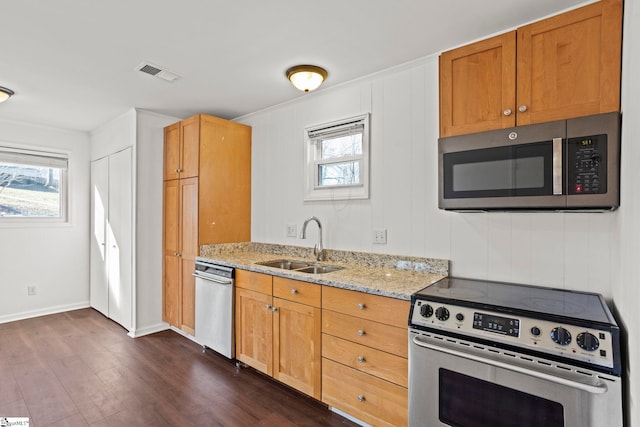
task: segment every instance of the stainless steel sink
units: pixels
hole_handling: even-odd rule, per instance
[[[324,265],[320,265],[315,263],[296,260],[279,259],[260,262],[255,264],[276,268],[295,271],[304,273],[321,274],[327,273],[343,269],[343,267]]]
[[[312,263],[302,261],[282,259],[276,259],[278,260],[273,260],[262,262],[255,263],[264,266],[290,270],[295,270],[306,267],[312,265]]]
[[[342,267],[330,266],[316,265],[298,269],[295,271],[304,272],[302,273],[322,274],[331,272],[336,271],[342,269]]]

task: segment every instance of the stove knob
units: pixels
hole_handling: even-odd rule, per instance
[[[537,327],[535,326],[531,328],[530,331],[532,335],[537,337],[538,336],[541,334],[541,330]]]
[[[464,320],[464,315],[461,313],[457,313],[456,315],[456,319],[461,322]]]
[[[599,347],[599,340],[592,333],[584,332],[577,335],[576,340],[579,346],[583,349],[589,351],[596,351]]]
[[[420,308],[420,313],[422,317],[428,318],[432,316],[433,314],[433,308],[428,304],[424,305],[423,304]]]
[[[552,340],[556,343],[560,345],[564,346],[568,345],[571,341],[571,335],[569,331],[561,327],[557,327],[552,330],[550,335]]]
[[[438,309],[437,307],[435,314],[436,314],[436,318],[441,321],[445,321],[448,320],[450,314],[448,309],[444,307],[439,307]]]

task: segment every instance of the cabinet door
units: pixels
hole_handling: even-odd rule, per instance
[[[240,288],[236,288],[236,359],[268,375],[272,375],[273,355],[273,316],[271,308],[272,297],[269,295]]]
[[[540,21],[518,29],[518,86],[517,90],[518,108],[527,110],[518,113],[517,125],[522,125],[615,111],[619,110],[620,96],[622,0],[605,0]]]
[[[108,317],[108,282],[107,259],[107,218],[109,206],[108,175],[108,157],[91,162],[91,230],[90,269],[91,273],[90,286],[90,305],[97,310]]]
[[[181,166],[180,151],[181,153],[180,134],[181,129],[180,127],[180,123],[176,123],[169,126],[164,129],[164,180],[178,179],[180,175],[179,170]]]
[[[440,136],[443,137],[477,132],[514,126],[515,120],[516,35],[514,31],[443,53],[440,58]]]
[[[181,329],[190,334],[193,335],[195,331],[195,280],[192,275],[195,269],[195,259],[198,254],[198,187],[198,178],[180,179],[180,225],[179,229],[180,243],[179,257],[180,261],[181,301]]]
[[[181,165],[180,178],[198,177],[199,167],[200,126],[199,116],[194,116],[181,122],[180,121],[181,132],[180,130],[182,144],[181,149]]]
[[[132,329],[132,230],[133,225],[132,156],[132,149],[128,148],[109,156],[109,223],[107,231],[107,238],[109,273],[109,317],[127,329]]]
[[[273,376],[280,381],[317,399],[321,399],[321,353],[320,349],[321,335],[321,310],[318,308],[274,297],[273,304],[275,308],[273,321],[274,325],[274,365]]]
[[[180,204],[180,180],[164,181],[164,191],[163,236],[163,320],[173,326],[180,327],[181,307],[180,268],[178,255],[180,250],[179,238]]]
[[[251,127],[209,116],[203,115],[200,122],[201,135],[200,146],[200,156],[202,167],[199,172],[199,177],[203,190],[200,196],[200,223],[199,228],[200,244],[209,244],[251,241]]]

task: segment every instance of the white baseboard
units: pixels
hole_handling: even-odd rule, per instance
[[[85,308],[90,308],[90,302],[88,301],[78,303],[44,308],[43,309],[27,311],[0,316],[0,323],[6,323],[21,320],[53,314]]]
[[[127,334],[132,338],[136,338],[155,333],[170,329],[169,324],[162,322],[155,325],[148,326],[143,328],[139,328],[131,331]]]
[[[334,407],[330,406],[330,410],[335,413],[342,416],[355,423],[361,426],[366,427],[372,427],[371,425],[364,422],[340,410]]]

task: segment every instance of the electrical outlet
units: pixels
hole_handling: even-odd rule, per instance
[[[373,243],[376,244],[386,244],[387,242],[387,232],[386,228],[379,228],[373,230]]]
[[[297,225],[295,224],[288,224],[287,227],[287,237],[297,237]]]
[[[28,295],[29,296],[35,296],[36,294],[36,289],[37,291],[36,285],[30,285],[27,287]]]

